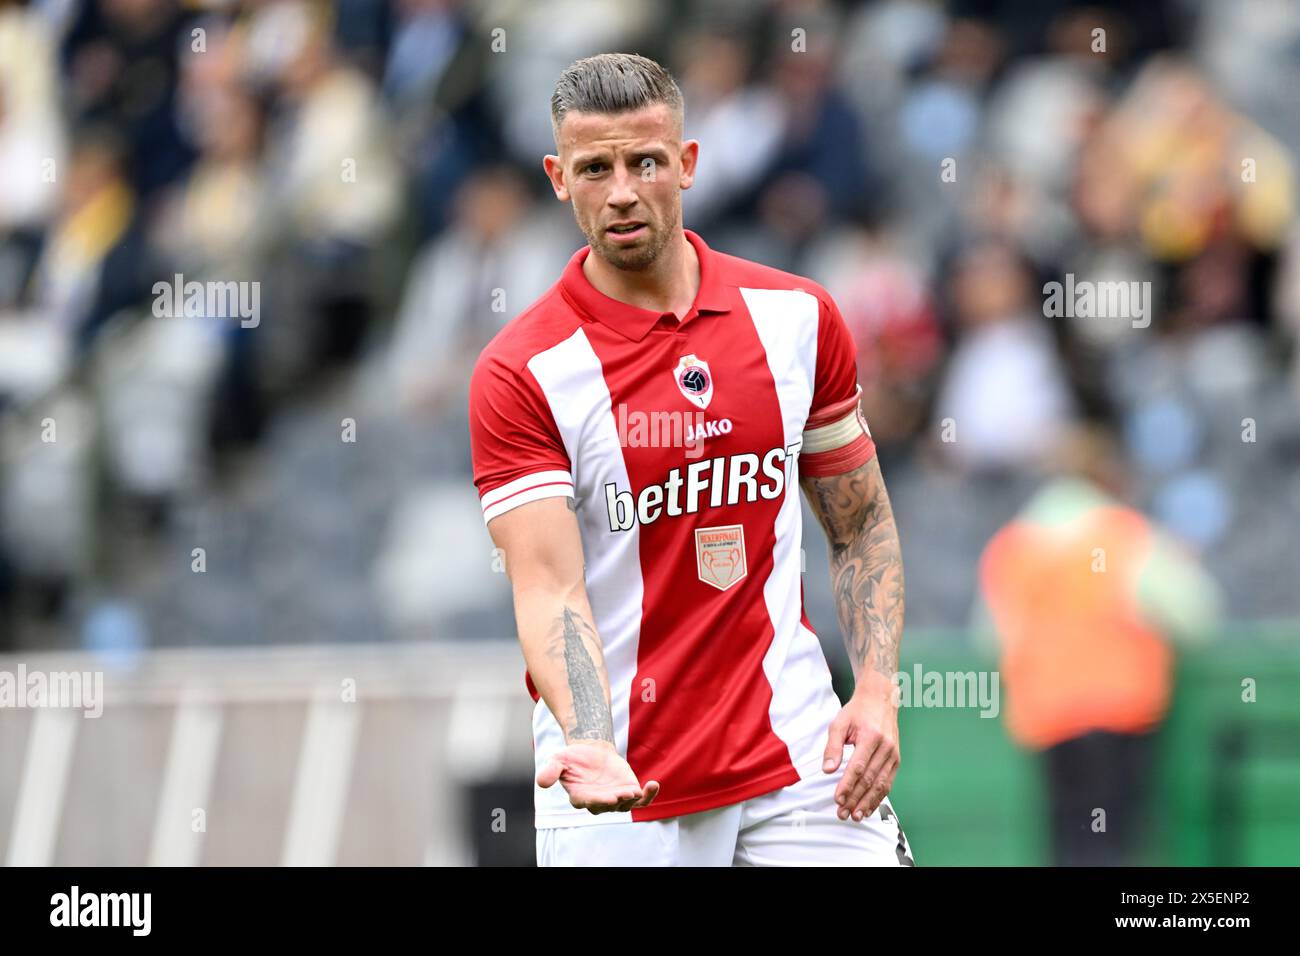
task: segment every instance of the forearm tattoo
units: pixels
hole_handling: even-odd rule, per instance
[[[891,506],[876,457],[861,467],[839,476],[801,479],[802,486],[829,539],[831,575],[838,616],[856,679],[866,666],[891,679],[897,671],[904,615],[904,577],[900,546]]]
[[[572,741],[580,739],[614,741],[611,712],[601,683],[599,670],[584,641],[584,635],[594,642],[595,630],[581,615],[566,606],[559,621],[560,627],[559,642],[555,649],[561,651],[572,700],[572,715],[566,726],[567,738]]]

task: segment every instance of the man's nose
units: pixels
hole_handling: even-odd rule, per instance
[[[636,187],[639,181],[635,172],[620,166],[615,172],[611,189],[608,199],[610,205],[624,207],[634,204],[638,199]]]

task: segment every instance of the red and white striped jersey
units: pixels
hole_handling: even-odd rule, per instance
[[[535,792],[538,828],[659,819],[730,805],[819,773],[828,727],[840,709],[825,658],[802,606],[800,477],[841,474],[870,461],[876,450],[860,411],[854,345],[837,306],[820,284],[710,249],[698,235],[686,229],[700,262],[700,287],[691,311],[683,319],[619,302],[594,289],[581,270],[590,246],[576,251],[558,282],[499,333],[478,359],[470,386],[470,425],[475,479],[486,522],[522,504],[551,496],[574,497],[586,564],[586,584],[608,674],[616,743],[641,781],[659,780],[661,792],[648,808],[596,815],[572,807],[561,784]],[[537,767],[566,743],[561,728],[525,674],[536,705],[533,724]]]

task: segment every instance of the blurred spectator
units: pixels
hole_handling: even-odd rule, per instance
[[[520,174],[510,166],[498,166],[476,174],[463,185],[456,198],[456,221],[417,256],[408,279],[390,348],[391,385],[401,406],[437,416],[459,411],[467,400],[469,375],[478,353],[505,324],[553,284],[573,250],[554,243],[555,214],[561,207],[535,212]],[[574,248],[581,242],[575,231]]]
[[[156,191],[181,176],[193,154],[180,129],[175,108],[180,56],[190,43],[182,28],[186,15],[173,0],[105,0],[99,3],[78,4],[63,50],[67,63],[67,92],[75,119],[82,124],[98,124],[113,128],[122,141],[128,182],[144,203],[150,202]]]
[[[686,116],[684,136],[702,143],[692,188],[683,194],[683,215],[693,229],[708,232],[726,212],[752,190],[757,179],[771,163],[784,129],[785,117],[773,91],[765,85],[749,83],[750,57],[741,37],[729,34],[704,32],[688,37],[683,46],[683,66],[678,80],[689,108]]]
[[[1041,753],[1047,788],[1054,865],[1122,865],[1140,862],[1149,785],[1154,769],[1154,737],[1168,709],[1173,676],[1171,639],[1201,641],[1211,635],[1219,614],[1216,585],[1181,548],[1123,500],[1129,493],[1128,479],[1114,441],[1096,427],[1072,430],[1061,443],[1058,472],[988,544],[978,565],[982,602],[975,632],[987,643],[995,633],[1000,649],[999,668],[1007,698],[1004,711],[1008,732],[1020,746]]]
[[[14,2],[0,3],[0,181],[5,187],[0,189],[0,309],[17,304],[27,282],[40,246],[41,232],[57,206],[65,150],[63,118],[59,110],[54,41],[45,22],[33,9]]]
[[[333,243],[363,246],[374,242],[396,213],[401,181],[391,153],[385,112],[368,77],[337,57],[330,43],[328,13],[323,4],[278,0],[257,10],[247,24],[248,69],[253,79],[273,84],[284,112],[274,117],[267,151],[275,195],[296,237],[319,246]]]
[[[268,197],[261,157],[265,120],[259,103],[243,89],[233,86],[207,98],[203,112],[196,119],[199,155],[189,175],[177,188],[155,226],[153,234],[165,243],[156,253],[167,256],[171,266],[184,273],[225,278],[242,278],[251,274],[260,244],[265,245],[262,211]]]
[[[1034,468],[1043,464],[1056,436],[1074,416],[1074,402],[1049,328],[1033,298],[1030,269],[1017,251],[999,243],[976,243],[962,253],[953,267],[952,305],[957,325],[957,343],[943,378],[934,412],[934,432],[940,436],[942,450],[955,464],[976,469]]]
[[[270,220],[277,228],[276,284],[267,290],[276,320],[263,332],[265,373],[275,388],[284,388],[309,380],[318,364],[330,365],[356,356],[371,317],[369,265],[397,214],[403,179],[393,153],[386,113],[370,78],[338,57],[331,43],[329,7],[321,3],[276,0],[251,12],[236,42],[243,45],[249,79],[275,94],[278,106],[269,125],[265,163]]]
[[[945,345],[935,303],[922,269],[899,252],[899,238],[893,231],[859,219],[817,247],[811,259],[822,266],[818,277],[833,295],[857,346],[858,379],[862,389],[862,407],[878,447],[892,448],[915,438],[922,429]]]
[[[1003,55],[998,33],[976,20],[957,20],[950,25],[929,69],[909,89],[899,107],[899,122],[906,146],[913,155],[936,166],[942,158],[962,158],[972,145],[980,124],[983,95]]]
[[[87,348],[100,329],[115,313],[145,300],[151,285],[145,240],[136,196],[126,176],[125,156],[116,135],[105,128],[85,130],[75,138],[58,213],[47,232],[34,277],[33,304],[80,350]]]
[[[398,103],[415,97],[431,95],[435,83],[453,59],[459,45],[463,28],[457,16],[456,5],[452,0],[401,0],[393,5],[397,15],[395,35],[385,69],[383,83],[384,93]]]
[[[800,254],[821,229],[836,222],[863,204],[872,189],[865,130],[834,74],[838,18],[828,10],[814,9],[795,20],[780,19],[770,40],[771,81],[781,113],[781,135],[771,159],[755,186],[756,192],[736,213],[744,219],[756,218],[759,230],[745,228],[723,243],[733,253],[788,270],[797,270]]]

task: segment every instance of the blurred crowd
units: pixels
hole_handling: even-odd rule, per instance
[[[894,501],[908,567],[908,625],[963,628],[971,618],[980,550],[1059,463],[1061,438],[1083,423],[1107,430],[1123,454],[1128,502],[1150,514],[1210,570],[1234,619],[1300,617],[1294,570],[1300,563],[1300,258],[1295,159],[1300,143],[1300,7],[1266,0],[1073,3],[1068,0],[637,2],[633,0],[213,0],[0,0],[0,640],[118,646],[512,635],[510,611],[470,483],[464,397],[474,357],[496,331],[553,283],[583,236],[546,186],[540,156],[553,150],[548,102],[556,77],[570,61],[598,51],[641,51],[670,67],[686,95],[686,135],[702,142],[697,182],[683,197],[685,223],[715,248],[815,278],[834,294],[856,338],[867,413]],[[1111,316],[1045,308],[1047,284],[1137,283],[1146,312]],[[218,298],[160,310],[159,282],[255,287],[253,316]],[[830,607],[820,575],[808,575],[809,604]]]

